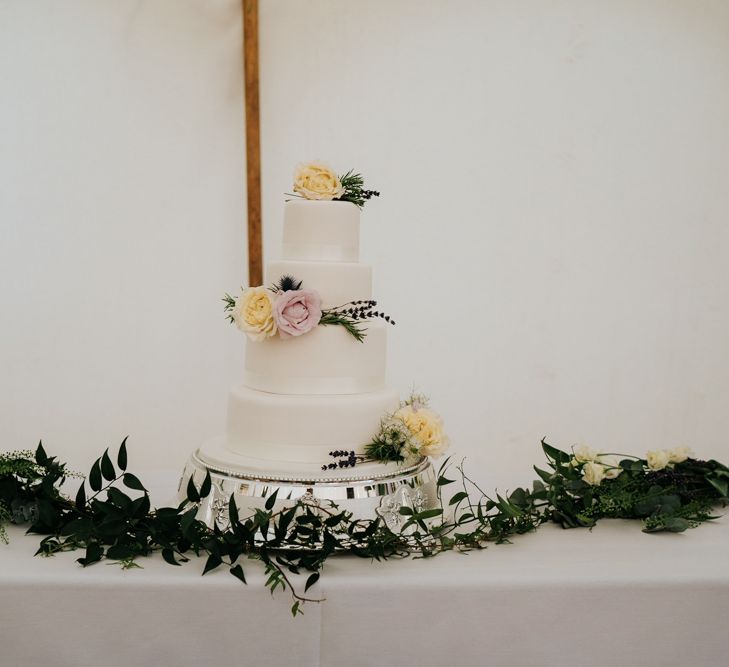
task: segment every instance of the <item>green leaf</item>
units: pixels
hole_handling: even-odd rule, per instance
[[[92,490],[96,492],[100,491],[102,487],[102,480],[100,466],[100,461],[101,460],[97,459],[92,466],[88,478],[89,484]]]
[[[548,458],[554,461],[559,464],[563,464],[568,463],[571,458],[569,454],[552,446],[548,444],[543,439],[541,443],[544,451]]]
[[[75,499],[76,508],[80,510],[84,509],[86,504],[85,483],[83,480],[77,492]]]
[[[204,576],[207,572],[215,569],[223,563],[222,559],[218,555],[212,554],[208,557],[204,569],[203,574]]]
[[[442,475],[438,478],[437,483],[438,487],[447,485],[452,483],[456,480],[452,480],[447,478],[443,475]]]
[[[235,525],[239,523],[239,515],[237,507],[234,496],[234,494],[231,494],[228,507],[228,514],[231,525]]]
[[[180,566],[180,563],[175,559],[174,555],[174,551],[170,548],[162,548],[162,556],[164,560],[168,563],[172,565]]]
[[[462,501],[467,498],[468,498],[468,494],[464,491],[461,491],[457,493],[449,500],[449,505],[454,505]]]
[[[423,520],[433,518],[438,516],[442,514],[442,509],[438,508],[434,508],[419,512],[412,517],[417,520]]]
[[[125,471],[127,467],[127,451],[126,444],[128,436],[122,441],[117,457],[117,464],[119,468],[123,471]]]
[[[265,509],[267,510],[271,510],[275,504],[278,492],[277,488],[272,495],[266,500],[265,505]]]
[[[300,602],[301,601],[297,600],[293,603],[291,610],[292,615],[295,617],[299,614],[303,614],[303,611],[300,610]]]
[[[706,479],[719,493],[722,497],[726,497],[729,493],[729,482],[725,479],[716,478],[712,477],[706,477]]]
[[[209,470],[208,470],[199,491],[200,498],[206,498],[210,494],[211,490],[211,479]]]
[[[665,522],[665,527],[667,531],[674,532],[683,532],[689,528],[690,528],[690,523],[687,519],[680,517],[668,517]]]
[[[309,590],[319,579],[320,577],[320,573],[318,572],[313,572],[308,578],[305,585],[305,592]]]
[[[399,514],[401,515],[405,515],[410,516],[414,513],[412,508],[407,506],[401,506],[399,509]]]
[[[234,576],[240,580],[245,584],[247,584],[244,574],[244,572],[240,564],[238,564],[231,568],[230,569],[230,573]]]
[[[534,470],[545,483],[551,484],[553,477],[553,473],[542,470],[535,466],[533,466]]]
[[[77,559],[80,564],[85,567],[101,560],[104,553],[103,547],[96,542],[92,542],[87,545],[85,557]]]
[[[126,545],[114,545],[109,547],[106,554],[106,557],[111,560],[125,560],[134,556],[134,551]]]
[[[187,537],[188,530],[189,530],[195,520],[198,509],[197,507],[192,507],[191,509],[184,513],[180,520],[180,529],[183,535]]]
[[[122,510],[128,513],[132,506],[132,499],[117,488],[111,487],[107,492],[109,501]]]
[[[108,481],[113,481],[116,477],[116,473],[114,467],[108,454],[108,448],[102,456],[101,463],[101,472],[104,478]]]
[[[140,480],[132,473],[124,473],[122,480],[124,485],[131,489],[143,491],[147,491]]]
[[[498,494],[497,495],[498,506],[501,511],[509,517],[516,518],[521,516],[522,512],[517,507],[513,505],[507,500],[503,498]]]
[[[198,491],[195,485],[193,480],[193,476],[191,476],[188,481],[186,492],[187,497],[190,502],[200,502],[200,496]]]
[[[35,461],[39,464],[37,465],[46,466],[49,460],[47,455],[42,445],[42,441],[39,441],[39,443],[35,453]]]

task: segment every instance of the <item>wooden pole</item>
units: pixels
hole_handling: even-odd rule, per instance
[[[258,39],[258,0],[242,0],[243,8],[244,52],[244,71],[246,147],[247,197],[248,231],[248,284],[252,286],[262,285],[263,279],[263,267],[262,238],[260,152],[259,76]]]

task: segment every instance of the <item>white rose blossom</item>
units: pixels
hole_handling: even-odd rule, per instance
[[[588,484],[594,486],[599,486],[602,481],[605,477],[605,467],[600,463],[593,461],[589,461],[584,464],[582,470],[583,480]]]
[[[691,457],[693,453],[690,448],[684,446],[674,448],[668,451],[669,459],[669,463],[680,463],[686,460]]]
[[[624,470],[619,466],[619,462],[617,457],[613,455],[601,455],[598,460],[604,466],[604,475],[606,479],[613,479],[618,477]]]
[[[652,470],[662,470],[666,468],[670,462],[670,456],[668,450],[652,450],[647,452],[646,457],[648,467]]]
[[[584,463],[597,460],[598,456],[598,453],[590,447],[584,444],[583,444],[573,449],[574,460],[577,464]]]

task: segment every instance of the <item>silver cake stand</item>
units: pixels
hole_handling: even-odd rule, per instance
[[[277,500],[272,509],[277,511],[302,501],[311,507],[328,506],[333,502],[341,509],[351,512],[354,519],[373,519],[379,516],[391,530],[397,533],[407,518],[400,513],[400,508],[406,506],[417,512],[438,506],[436,473],[429,459],[425,458],[412,465],[404,466],[367,464],[348,470],[329,471],[305,477],[288,475],[280,472],[265,472],[240,465],[221,465],[219,458],[206,455],[205,448],[200,448],[191,455],[184,469],[178,488],[179,501],[185,500],[188,482],[191,478],[198,489],[209,472],[212,484],[212,492],[200,501],[197,518],[211,527],[216,523],[222,528],[229,524],[227,512],[230,498],[233,494],[242,519],[262,507],[275,491]]]

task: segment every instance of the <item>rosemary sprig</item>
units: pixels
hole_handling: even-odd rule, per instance
[[[360,328],[357,321],[350,316],[331,310],[323,311],[319,324],[324,326],[333,325],[343,326],[358,342],[363,342],[366,335],[366,329]]]
[[[232,324],[235,320],[233,314],[234,309],[236,304],[236,300],[230,295],[227,292],[222,299],[224,303],[224,312],[227,314],[226,317]]]
[[[364,189],[364,180],[361,174],[355,172],[351,169],[345,174],[340,177],[340,182],[345,191],[337,200],[350,202],[361,208],[367,201],[373,197],[380,197],[379,191]]]

